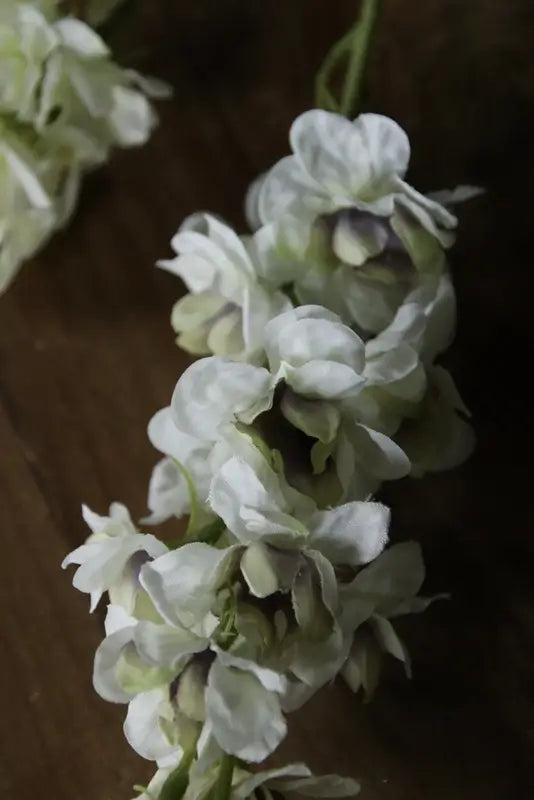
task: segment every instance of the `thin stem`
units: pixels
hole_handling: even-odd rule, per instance
[[[233,756],[225,754],[222,759],[216,784],[215,785],[213,793],[213,800],[229,800],[230,794],[235,760]]]
[[[343,114],[351,118],[359,112],[363,91],[365,74],[369,53],[379,11],[381,0],[362,0],[360,17],[355,25],[340,39],[333,45],[327,54],[316,76],[315,97],[317,107]],[[340,100],[337,99],[331,87],[332,77],[340,71],[342,63],[347,63],[346,71]]]
[[[381,0],[363,0],[359,22],[353,28],[349,62],[342,93],[340,111],[345,115],[350,117],[356,114],[360,107],[363,84],[371,42],[376,25]]]
[[[185,538],[188,541],[192,540],[198,524],[198,519],[199,507],[197,491],[195,486],[188,471],[177,459],[173,459],[173,461],[178,468],[185,480],[189,495],[190,505],[190,513]]]
[[[196,754],[196,744],[198,737],[198,733],[194,742],[190,748],[185,751],[178,766],[168,775],[162,787],[158,796],[158,800],[181,800],[187,789],[189,782],[189,771]]]

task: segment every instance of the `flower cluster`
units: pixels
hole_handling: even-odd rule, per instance
[[[351,122],[336,114],[315,110],[298,117],[291,129],[292,153],[252,185],[246,207],[254,233],[241,237],[214,215],[200,213],[186,220],[172,242],[177,258],[160,264],[181,277],[190,291],[174,307],[172,321],[182,347],[202,357],[180,376],[169,406],[156,413],[148,427],[149,438],[164,457],[155,467],[149,486],[147,526],[188,515],[186,536],[171,543],[139,531],[122,505],[114,504],[103,518],[84,507],[84,518],[94,533],[63,562],[78,565],[73,585],[90,595],[92,610],[107,592],[106,637],[95,654],[94,686],[103,699],[128,705],[123,731],[132,747],[159,767],[143,798],[150,800],[269,797],[274,793],[335,797],[356,793],[356,782],[332,776],[314,778],[303,764],[254,773],[248,768],[269,756],[286,735],[286,717],[340,673],[353,690],[371,695],[378,681],[382,653],[389,653],[411,670],[408,654],[392,623],[397,616],[425,610],[431,600],[418,595],[425,577],[420,545],[409,541],[388,546],[390,510],[374,498],[382,482],[453,466],[468,456],[474,442],[465,409],[449,373],[434,362],[454,335],[454,293],[443,250],[452,243],[456,217],[437,200],[421,195],[403,180],[409,157],[408,137],[391,119],[368,113]],[[442,195],[448,204],[474,194],[467,188]]]
[[[89,25],[73,16],[61,16],[64,5],[57,0],[2,0],[0,7],[0,176],[0,291],[5,289],[23,260],[33,254],[53,231],[65,224],[75,205],[83,172],[106,161],[113,146],[137,146],[147,141],[157,118],[146,96],[164,96],[168,90],[164,84],[120,67],[112,60],[109,49],[101,38]],[[100,22],[116,2],[84,2],[92,22]]]

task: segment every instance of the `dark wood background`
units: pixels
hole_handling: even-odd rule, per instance
[[[7,800],[31,800],[41,796],[62,800],[129,800],[133,783],[146,781],[152,767],[130,751],[120,731],[124,709],[103,703],[91,688],[92,656],[102,634],[101,613],[89,618],[87,598],[74,591],[59,561],[87,535],[79,514],[82,500],[102,514],[111,500],[123,500],[137,517],[145,511],[146,484],[156,456],[144,435],[148,418],[166,402],[187,359],[175,347],[167,317],[181,289],[176,280],[152,267],[156,259],[169,254],[168,242],[184,215],[196,209],[213,209],[242,226],[242,199],[248,182],[287,151],[287,130],[294,115],[312,106],[312,77],[328,47],[352,22],[358,5],[352,0],[175,0],[144,1],[129,31],[120,31],[120,50],[141,67],[174,83],[175,99],[161,106],[161,126],[147,148],[117,154],[111,165],[88,178],[74,223],[25,268],[0,304],[1,638],[0,675],[0,794]],[[291,720],[291,733],[278,756],[307,760],[318,769],[344,772],[361,778],[365,800],[525,800],[534,796],[532,753],[534,742],[534,624],[531,419],[533,216],[534,7],[531,0],[387,0],[372,64],[368,108],[393,115],[408,131],[414,148],[410,179],[425,190],[469,182],[487,186],[487,196],[462,209],[462,230],[452,259],[460,306],[459,334],[448,359],[473,414],[480,443],[475,457],[460,470],[418,481],[403,481],[387,492],[394,511],[395,536],[422,540],[428,563],[428,590],[451,591],[452,600],[401,626],[414,657],[414,680],[408,683],[392,665],[373,703],[364,705],[341,685],[326,690]]]

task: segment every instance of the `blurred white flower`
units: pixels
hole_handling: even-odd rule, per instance
[[[45,187],[46,167],[25,144],[22,139],[7,130],[0,117],[0,183],[2,190],[0,197],[0,292],[6,288],[22,260],[32,255],[53,230],[56,223],[54,204]]]
[[[167,96],[169,88],[157,80],[143,78],[134,71],[123,69],[113,62],[110,51],[99,35],[84,22],[73,17],[61,17],[58,3],[34,3],[9,0],[0,6],[0,58],[2,65],[0,76],[0,177],[7,190],[0,201],[0,291],[6,287],[23,260],[35,252],[51,232],[65,223],[74,208],[83,172],[104,162],[114,146],[139,146],[147,141],[157,121],[147,96]],[[12,153],[18,154],[19,162],[14,164]]]

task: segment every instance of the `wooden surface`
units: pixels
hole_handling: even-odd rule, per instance
[[[312,104],[312,76],[329,44],[351,23],[356,5],[352,0],[263,0],[192,0],[147,2],[124,46],[133,46],[139,66],[173,82],[175,100],[161,107],[162,127],[142,151],[118,154],[110,166],[88,178],[77,217],[21,275],[0,304],[0,426],[1,522],[0,795],[6,800],[118,800],[132,797],[131,785],[146,780],[152,766],[130,752],[120,731],[124,709],[103,703],[91,689],[92,656],[102,634],[100,613],[89,618],[87,598],[74,591],[59,561],[87,535],[78,512],[82,500],[102,513],[111,500],[123,500],[137,517],[144,513],[146,484],[156,456],[144,434],[149,416],[165,403],[187,359],[175,348],[167,316],[181,289],[175,279],[152,268],[155,259],[169,254],[168,240],[185,214],[197,209],[213,209],[240,225],[243,192],[253,176],[287,151],[287,129],[292,117]],[[472,410],[479,438],[477,454],[462,470],[420,481],[403,481],[388,491],[398,537],[421,539],[428,562],[428,590],[451,591],[452,599],[402,626],[414,658],[414,680],[409,683],[392,667],[372,704],[365,706],[342,686],[327,689],[291,721],[291,735],[277,757],[305,758],[316,768],[344,772],[361,778],[366,800],[526,800],[534,795],[532,752],[534,744],[534,614],[531,464],[527,438],[531,428],[532,396],[523,379],[532,369],[532,231],[533,199],[534,13],[531,0],[424,0],[388,0],[373,60],[369,108],[393,115],[408,130],[413,144],[412,180],[425,190],[467,182],[488,186],[488,195],[462,211],[462,231],[452,260],[460,302],[460,331],[448,361]]]

